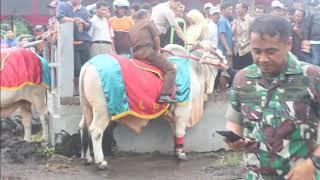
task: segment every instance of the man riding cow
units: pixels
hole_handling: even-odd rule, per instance
[[[162,87],[161,93],[158,99],[158,103],[173,103],[177,101],[173,100],[169,97],[173,94],[173,90],[176,76],[176,71],[172,64],[162,55],[160,53],[160,40],[159,36],[160,34],[157,28],[154,23],[150,19],[148,11],[142,9],[138,11],[134,17],[135,21],[135,24],[131,30],[129,31],[131,47],[133,48],[133,57],[137,59],[142,60],[158,68],[164,72],[164,79]]]

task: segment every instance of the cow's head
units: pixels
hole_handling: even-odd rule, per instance
[[[201,55],[200,59],[200,63],[205,64],[216,66],[220,63],[226,63],[226,59],[223,55],[221,51],[212,45],[213,43],[210,41],[205,40],[203,41],[202,41],[197,44],[197,48],[194,50],[197,51]]]

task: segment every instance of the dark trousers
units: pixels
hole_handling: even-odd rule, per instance
[[[79,77],[81,68],[90,58],[90,43],[88,42],[83,42],[83,43],[75,45],[74,46],[74,75],[75,77]]]
[[[311,58],[311,63],[317,66],[320,66],[320,44],[312,44],[311,47],[311,54],[312,60]]]
[[[304,62],[311,63],[312,65],[311,59],[311,55],[307,53],[303,52],[301,52],[297,55],[295,55],[299,58],[297,59]]]
[[[239,70],[244,68],[252,64],[253,64],[253,59],[251,53],[252,52],[248,52],[248,53],[242,56],[238,56],[240,55],[238,54],[233,57],[233,69]]]
[[[163,48],[167,45],[170,44],[170,38],[171,32],[169,29],[165,34],[161,34],[160,37],[160,47]]]
[[[161,91],[161,95],[172,95],[175,83],[176,75],[176,70],[172,64],[166,59],[166,57],[157,52],[155,52],[152,48],[146,47],[142,47],[137,50],[135,49],[133,53],[134,58],[140,60],[144,61],[156,67],[161,70],[164,74],[164,78],[162,87]]]

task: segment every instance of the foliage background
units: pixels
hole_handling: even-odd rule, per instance
[[[15,34],[16,39],[17,37],[26,36],[30,36],[33,34],[32,29],[32,25],[28,22],[23,19],[24,18],[13,16],[11,16],[6,19],[0,22],[1,35],[5,37],[6,31],[11,30],[12,30],[11,26],[13,25],[13,29]]]

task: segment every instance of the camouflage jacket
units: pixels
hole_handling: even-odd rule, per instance
[[[233,86],[230,91],[230,97],[231,105],[228,110],[227,115],[228,120],[234,121],[243,127],[243,135],[254,141],[245,148],[246,152],[245,158],[247,171],[260,175],[271,175],[280,179],[289,171],[296,161],[310,156],[316,147],[317,133],[320,117],[320,68],[297,60],[290,52],[289,52],[287,69],[275,77],[267,77],[261,73],[260,69],[254,64],[240,71],[235,77]]]

